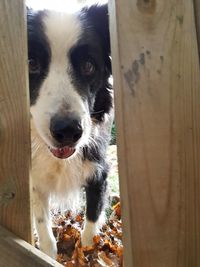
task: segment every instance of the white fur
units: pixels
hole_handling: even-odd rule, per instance
[[[33,122],[32,125],[32,136],[34,136],[32,143],[32,176],[34,177],[33,182],[33,187],[37,188],[38,187],[42,194],[46,194],[48,192],[51,202],[50,204],[54,204],[54,207],[57,208],[65,209],[69,207],[72,208],[72,204],[77,205],[70,200],[76,201],[75,192],[79,193],[82,185],[84,185],[87,178],[93,176],[97,166],[94,162],[86,161],[83,162],[80,156],[77,151],[76,155],[64,160],[57,159],[51,154],[47,147],[41,139],[34,130]]]
[[[105,215],[103,211],[100,216],[97,223],[96,221],[95,223],[86,219],[85,218],[84,228],[82,232],[82,236],[81,241],[82,239],[82,245],[84,246],[93,245],[93,237],[98,234],[99,230],[105,222]]]
[[[92,245],[93,243],[93,238],[98,231],[98,227],[96,223],[86,220],[85,222],[84,229],[82,235],[82,245],[85,246]]]

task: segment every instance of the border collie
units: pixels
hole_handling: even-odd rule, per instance
[[[106,150],[109,143],[111,126],[113,118],[112,95],[112,86],[108,83],[111,70],[110,49],[107,5],[93,5],[73,14],[46,10],[40,11],[27,10],[28,36],[29,80],[31,111],[32,159],[32,186],[33,212],[41,250],[52,257],[56,257],[56,242],[52,232],[49,213],[51,202],[57,203],[65,208],[71,206],[81,188],[85,186],[86,198],[86,217],[82,237],[82,245],[91,245],[93,235],[98,231],[98,224],[104,208],[107,183],[106,179],[108,171],[106,160]]]

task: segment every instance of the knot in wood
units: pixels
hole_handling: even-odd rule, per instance
[[[156,8],[156,0],[137,0],[137,6],[139,10],[141,13],[152,14],[155,12]]]

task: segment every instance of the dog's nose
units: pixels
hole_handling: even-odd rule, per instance
[[[55,117],[51,119],[50,124],[50,130],[52,137],[59,143],[63,145],[61,146],[72,146],[81,138],[83,131],[80,120],[76,118],[71,118],[67,117],[63,118],[57,118]]]

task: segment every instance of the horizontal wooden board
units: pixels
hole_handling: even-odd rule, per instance
[[[1,226],[0,227],[0,267],[19,267],[23,266],[30,267],[59,267],[63,266],[39,250],[35,248],[28,243],[24,241],[17,237],[13,234],[8,231]]]

